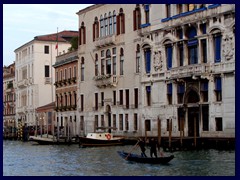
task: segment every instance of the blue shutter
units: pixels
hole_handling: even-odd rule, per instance
[[[197,32],[195,28],[193,27],[192,26],[189,30],[188,40],[189,39],[190,39],[194,38],[197,34]]]
[[[147,3],[145,6],[145,11],[149,11],[149,5]]]
[[[170,95],[172,94],[172,83],[168,84],[167,85],[167,94]]]
[[[222,87],[221,89],[222,86],[221,79],[221,77],[216,77],[215,82],[215,90],[217,91],[221,91]]]
[[[151,91],[151,86],[146,86],[146,90],[149,94]]]
[[[201,85],[201,91],[208,91],[208,82],[203,82]]]
[[[151,69],[151,51],[150,50],[146,50],[145,54],[146,66],[146,73],[150,73]]]
[[[170,47],[167,47],[167,69],[171,69],[172,67],[172,46],[168,46]]]
[[[185,90],[185,88],[184,84],[180,84],[179,86],[178,84],[178,93],[180,94],[184,94]]]
[[[205,34],[206,34],[206,23],[204,24],[202,24],[202,33]]]
[[[221,36],[216,36],[215,39],[215,63],[221,62]]]

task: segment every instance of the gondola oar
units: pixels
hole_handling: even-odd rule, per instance
[[[125,159],[127,159],[131,153],[137,146],[139,142],[138,140],[137,142],[132,149],[128,154]]]

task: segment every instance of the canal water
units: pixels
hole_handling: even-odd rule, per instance
[[[77,145],[72,145],[68,146],[64,145],[38,145],[31,142],[26,142],[3,140],[3,176],[235,176],[235,151],[226,151],[210,150],[174,152],[173,155],[176,157],[166,165],[154,165],[128,162],[121,158],[117,153],[118,150],[131,151],[133,146],[127,145],[123,146],[88,148],[81,148]],[[140,150],[137,149],[132,152],[140,153]],[[149,148],[145,154],[149,155]],[[164,153],[164,155],[169,155],[169,153]]]

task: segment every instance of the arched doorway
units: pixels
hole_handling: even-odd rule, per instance
[[[108,127],[112,127],[111,126],[111,109],[110,105],[107,105],[106,108],[106,112],[108,120]],[[111,132],[111,128],[109,128],[108,131],[110,134]]]
[[[188,125],[188,136],[190,137],[197,136],[198,138],[199,134],[199,118],[200,120],[199,113],[199,107],[198,103],[200,100],[199,95],[195,89],[191,89],[188,91],[187,92],[185,100],[185,104],[187,105],[187,109]]]

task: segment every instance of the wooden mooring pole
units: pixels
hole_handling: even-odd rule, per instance
[[[172,119],[170,119],[169,126],[169,149],[171,152],[171,143],[172,129]]]
[[[194,146],[196,149],[196,116],[194,116]]]
[[[161,121],[162,120],[158,119],[158,142],[160,148],[161,142]]]

